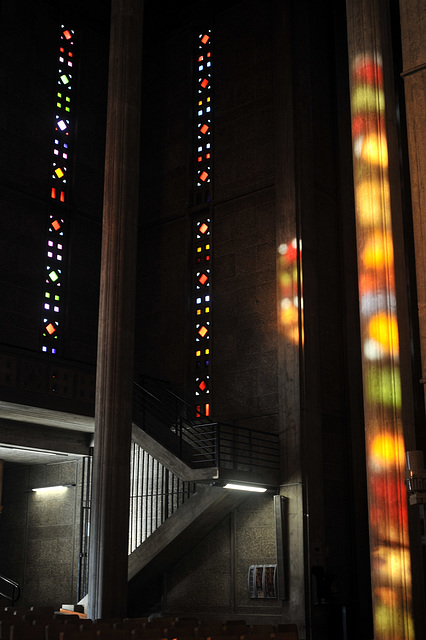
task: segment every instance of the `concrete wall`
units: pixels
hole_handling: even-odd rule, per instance
[[[166,593],[164,607],[167,611],[181,615],[193,613],[206,617],[231,618],[235,617],[253,621],[264,619],[280,621],[282,612],[281,601],[277,599],[250,599],[248,591],[248,570],[251,564],[276,564],[276,558],[273,495],[250,495],[232,514],[216,526],[207,537],[196,545],[193,550],[168,570],[165,576]]]
[[[2,574],[18,582],[21,588],[21,599],[17,602],[18,606],[46,605],[58,607],[62,604],[75,602],[78,564],[80,504],[79,463],[69,462],[30,466],[20,465],[5,465],[3,488],[3,510],[0,519],[0,570]],[[66,488],[63,493],[44,494],[32,492],[31,488],[43,486],[51,486],[64,483],[78,483],[73,487]]]

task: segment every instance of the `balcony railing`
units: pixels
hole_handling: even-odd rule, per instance
[[[231,424],[198,419],[193,417],[194,413],[192,407],[186,403],[171,391],[165,384],[148,379],[141,384],[134,382],[133,417],[135,424],[159,442],[193,469],[211,467],[244,471],[279,471],[279,456],[278,435],[242,427]]]

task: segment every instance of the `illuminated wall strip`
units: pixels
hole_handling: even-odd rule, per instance
[[[374,633],[375,640],[411,640],[414,636],[411,606],[411,577],[406,490],[404,481],[405,467],[405,451],[401,409],[398,327],[397,323],[390,194],[388,170],[388,150],[385,120],[385,97],[383,85],[383,71],[378,36],[381,28],[370,23],[371,17],[381,12],[365,11],[361,34],[358,3],[348,2],[348,8],[353,8],[352,25],[356,25],[349,38],[351,63],[351,99],[354,176],[359,284],[366,447]],[[359,42],[370,43],[370,48],[359,49]]]
[[[196,417],[209,417],[211,412],[210,388],[211,382],[211,340],[212,326],[211,322],[212,310],[212,220],[208,204],[211,199],[212,177],[212,60],[211,34],[210,30],[198,34],[196,55],[197,61],[195,98],[196,102],[195,133],[194,184],[194,205],[202,205],[203,210],[193,216],[193,269],[192,273],[193,283],[193,339],[194,389],[196,412]]]
[[[69,182],[72,148],[72,139],[73,95],[75,87],[74,66],[74,31],[62,24],[60,34],[58,52],[55,103],[54,107],[53,140],[49,188],[49,209],[45,256],[45,269],[43,295],[42,330],[42,351],[51,354],[57,354],[63,338],[64,296],[64,271],[67,236],[67,205],[69,197]]]

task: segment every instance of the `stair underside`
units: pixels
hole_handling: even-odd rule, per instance
[[[139,588],[147,585],[185,554],[215,526],[237,507],[248,495],[241,492],[231,491],[218,487],[198,485],[197,492],[173,514],[156,530],[129,556],[128,571],[128,577],[129,581],[137,576]]]

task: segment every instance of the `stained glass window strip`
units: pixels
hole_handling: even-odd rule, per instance
[[[212,164],[212,52],[211,31],[209,30],[198,34],[197,64],[196,119],[196,124],[195,177],[195,189],[197,193],[196,201],[199,203],[208,199],[209,187],[211,182]]]
[[[193,268],[192,272],[193,318],[192,324],[193,338],[193,382],[196,411],[196,417],[210,417],[211,408],[210,392],[211,388],[212,298],[212,220],[211,211],[213,132],[212,37],[210,29],[198,32],[195,47],[196,63],[194,77],[195,86],[194,95],[194,170],[193,193],[194,200],[193,231]]]
[[[208,417],[210,413],[210,374],[211,366],[210,362],[211,342],[211,310],[212,306],[211,285],[211,218],[207,215],[195,219],[194,226],[194,291],[195,295],[194,316],[195,385],[196,417]]]
[[[66,205],[69,199],[71,157],[72,147],[72,120],[74,104],[74,88],[75,83],[74,72],[74,31],[61,24],[57,57],[56,78],[56,92],[54,104],[53,138],[49,184],[49,208],[45,252],[45,268],[43,294],[42,335],[42,352],[56,355],[62,341],[62,335],[64,308],[64,269],[66,252],[68,212]]]

